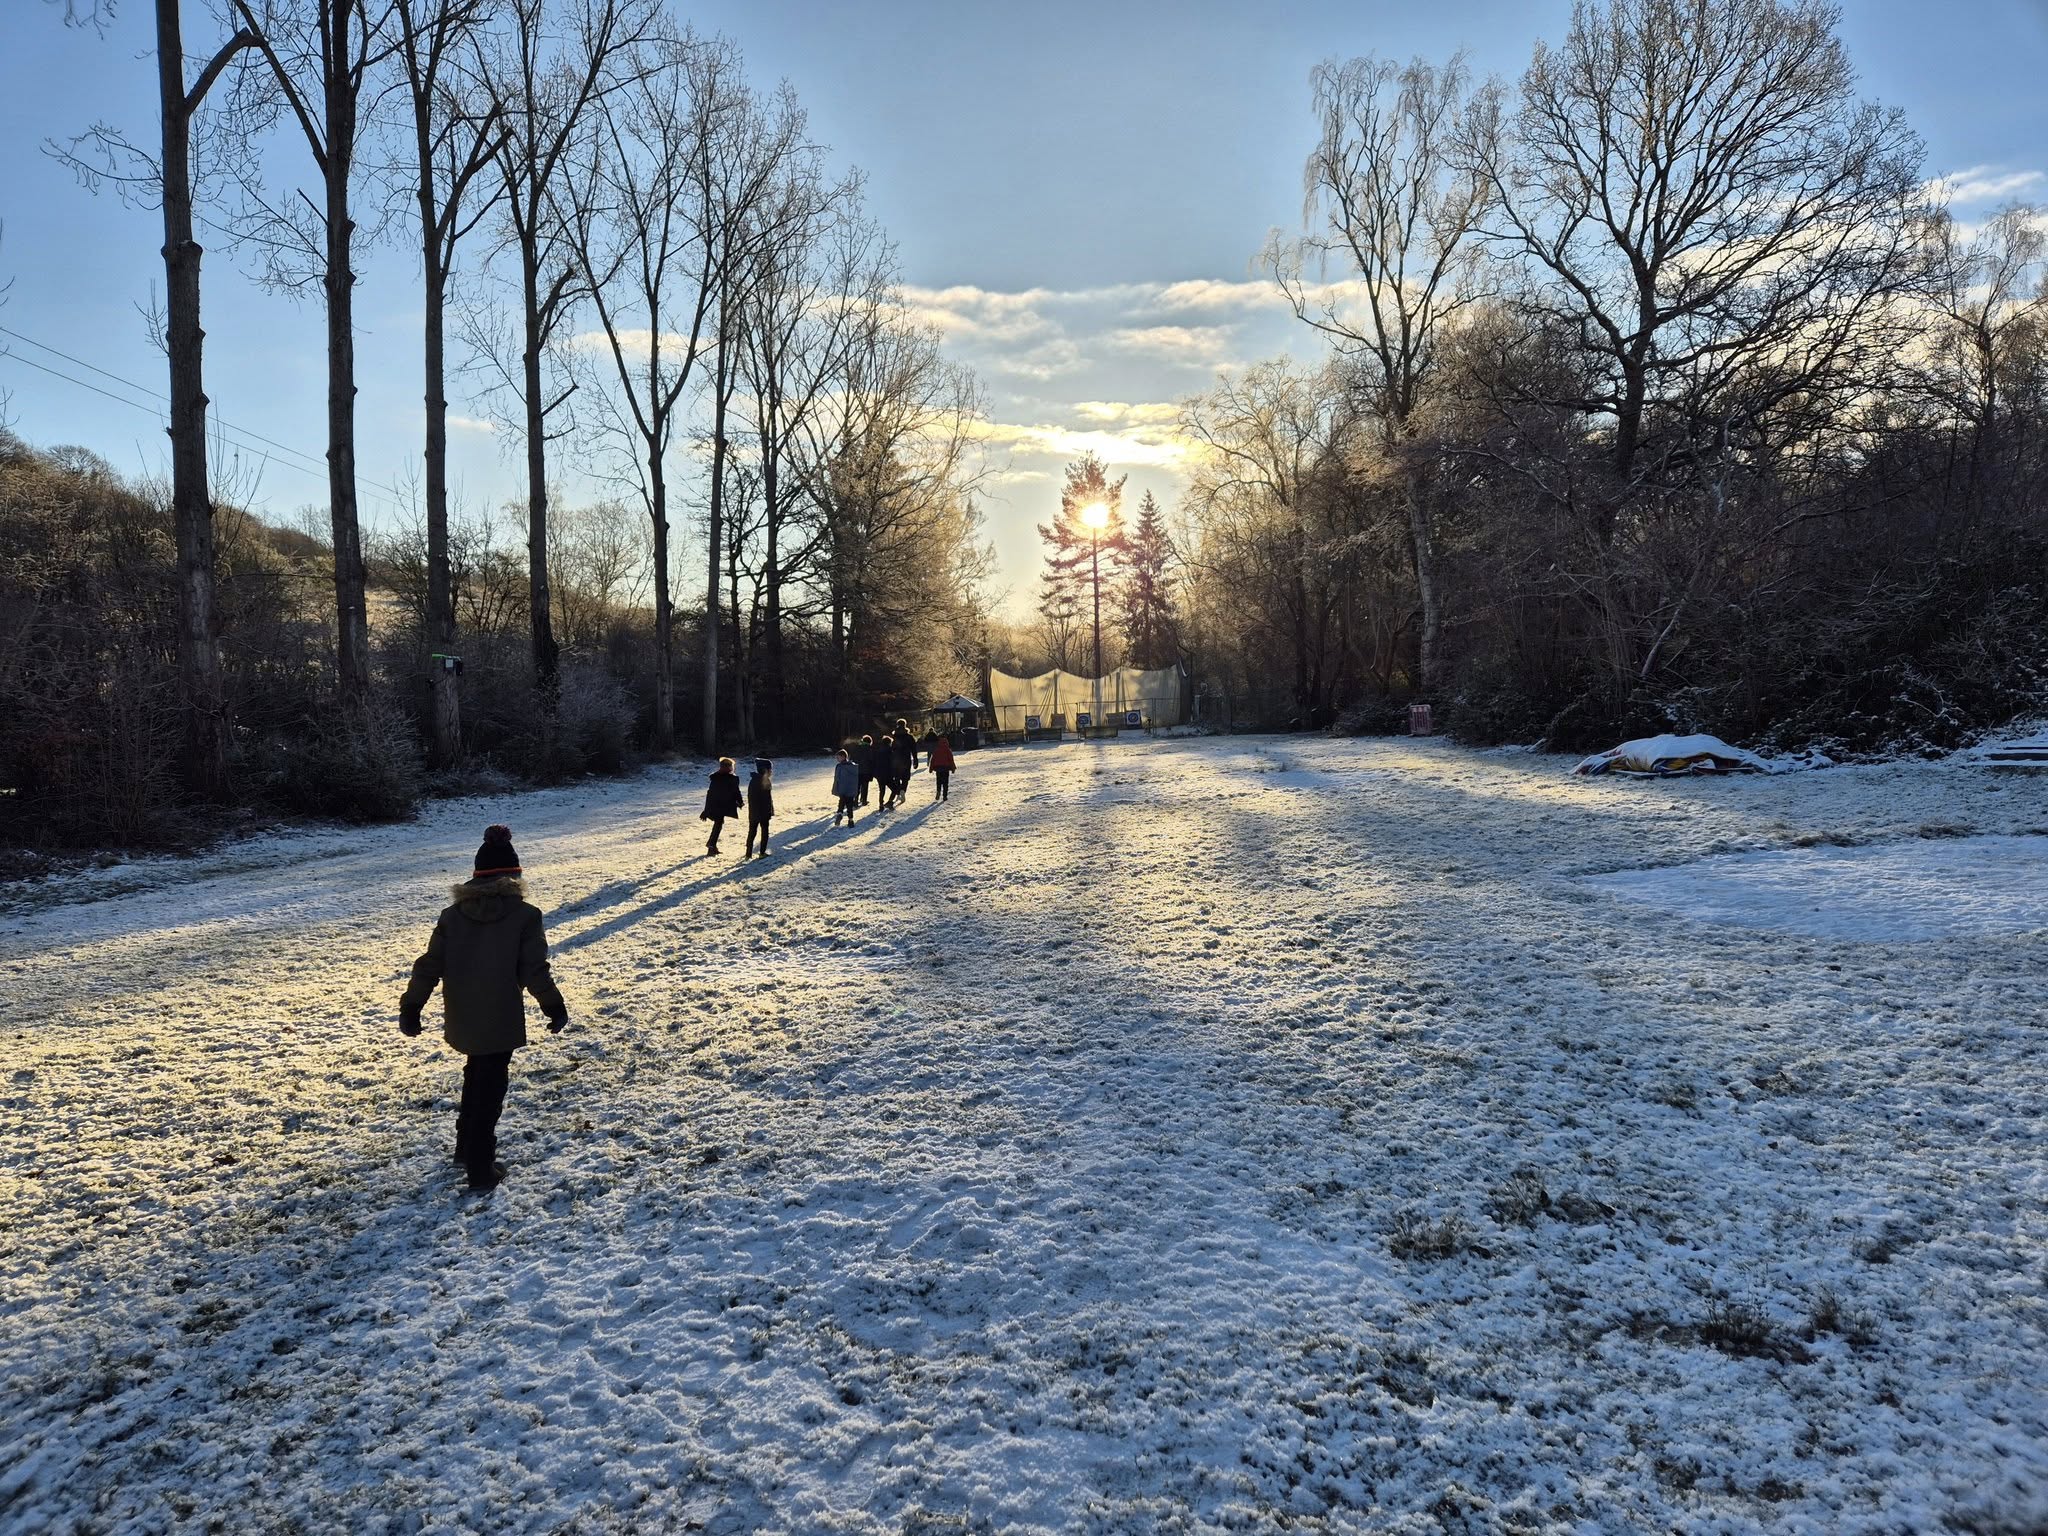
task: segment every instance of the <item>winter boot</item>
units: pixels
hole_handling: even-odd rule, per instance
[[[503,1163],[494,1161],[488,1165],[473,1165],[468,1169],[467,1188],[472,1191],[485,1192],[493,1189],[504,1180],[507,1171]]]

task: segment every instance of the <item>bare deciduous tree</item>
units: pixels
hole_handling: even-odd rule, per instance
[[[155,0],[159,146],[154,156],[135,146],[111,125],[100,125],[78,141],[51,150],[92,186],[111,179],[127,195],[161,209],[166,290],[162,336],[169,372],[172,507],[178,548],[179,654],[184,732],[184,777],[189,789],[211,800],[226,795],[229,729],[222,676],[216,608],[214,506],[209,478],[201,314],[201,246],[194,235],[194,120],[228,65],[256,40],[246,28],[238,29],[217,47],[188,85],[180,0]],[[101,24],[111,16],[112,5],[77,7],[67,0],[66,22]]]
[[[835,383],[853,307],[845,302],[871,268],[876,233],[859,212],[859,181],[827,184],[818,172],[814,155],[792,161],[750,242],[739,285],[737,366],[746,384],[744,411],[750,425],[760,509],[757,529],[761,594],[759,687],[765,698],[767,727],[773,732],[785,723],[787,672],[785,642],[793,589],[822,544],[822,530],[815,518],[805,519],[799,467],[791,461],[802,449],[804,428]]]
[[[1474,97],[1462,56],[1440,69],[1418,59],[1405,66],[1371,56],[1319,66],[1313,77],[1313,102],[1321,134],[1305,168],[1307,236],[1292,245],[1270,244],[1267,259],[1298,316],[1331,339],[1379,432],[1381,453],[1400,482],[1421,611],[1419,647],[1422,687],[1431,694],[1442,690],[1443,603],[1429,481],[1431,457],[1415,441],[1424,393],[1431,383],[1441,339],[1466,307],[1481,297],[1475,237],[1493,190],[1468,153],[1477,119],[1495,110],[1491,90]],[[1347,279],[1334,287],[1310,281],[1336,270]]]
[[[752,107],[730,45],[667,31],[646,43],[650,63],[620,90],[602,98],[567,186],[556,193],[581,279],[599,323],[608,387],[602,392],[600,430],[613,445],[624,476],[633,482],[651,524],[654,570],[656,674],[656,745],[667,751],[674,743],[673,601],[671,589],[670,452],[676,441],[690,383],[711,342],[724,246],[709,191],[717,176],[712,162],[729,154]]]
[[[327,456],[337,622],[337,678],[344,714],[356,729],[367,727],[370,671],[365,571],[359,523],[356,462],[354,292],[359,234],[353,201],[359,158],[379,72],[397,46],[394,0],[231,0],[234,14],[252,37],[265,69],[244,71],[240,85],[244,106],[263,119],[286,114],[304,137],[319,184],[318,200],[300,189],[276,198],[250,181],[249,231],[266,252],[266,268],[273,281],[293,288],[316,281],[324,297],[327,340]]]
[[[1303,716],[1328,704],[1332,636],[1343,574],[1332,555],[1330,503],[1345,473],[1348,437],[1359,425],[1342,389],[1330,374],[1302,371],[1281,360],[1261,364],[1223,381],[1208,395],[1186,402],[1182,430],[1202,449],[1189,494],[1203,532],[1190,559],[1199,574],[1217,575],[1219,558],[1227,555],[1232,570],[1255,578],[1235,596],[1244,623],[1279,640],[1293,675],[1291,697]]]
[[[534,674],[542,709],[552,714],[559,682],[559,645],[553,632],[549,569],[547,445],[555,433],[549,424],[575,391],[571,380],[553,393],[548,361],[581,295],[581,273],[558,209],[562,178],[570,173],[571,148],[589,128],[592,109],[605,95],[629,82],[641,65],[639,51],[660,12],[653,0],[568,0],[565,27],[562,0],[505,0],[506,16],[477,65],[503,115],[505,130],[497,155],[504,221],[502,245],[517,266],[517,320],[509,343],[492,334],[480,314],[470,317],[474,348],[496,383],[518,401],[504,417],[522,439],[527,471],[529,610]]]
[[[442,766],[454,763],[462,753],[459,678],[451,662],[457,634],[449,564],[445,331],[447,297],[459,245],[489,211],[499,187],[479,182],[503,144],[504,104],[490,99],[467,65],[474,43],[491,18],[491,0],[394,0],[411,157],[401,177],[415,206],[421,252],[424,306],[423,349],[425,421],[424,484],[428,582],[426,622],[429,639],[439,654],[433,666],[433,759]]]
[[[2019,364],[2037,350],[2043,325],[2048,321],[2048,227],[2037,209],[2017,204],[2001,209],[1977,229],[1963,229],[1946,209],[1929,220],[1930,294],[1938,322],[1929,344],[1928,386],[1942,405],[1969,432],[1968,473],[1972,518],[1984,494],[1987,465],[1999,449],[2007,390]]]
[[[1538,46],[1513,117],[1476,136],[1474,160],[1494,189],[1495,239],[1543,279],[1525,301],[1572,331],[1600,364],[1599,386],[1578,406],[1611,424],[1608,457],[1619,486],[1595,515],[1601,542],[1612,539],[1616,512],[1630,490],[1666,472],[1689,473],[1703,446],[1796,396],[1860,382],[1871,330],[1910,287],[1921,146],[1898,112],[1854,99],[1854,72],[1834,31],[1838,11],[1824,0],[1612,0],[1579,6],[1563,44]]]
[[[971,462],[982,405],[972,376],[944,360],[936,334],[907,320],[885,287],[870,285],[843,300],[851,309],[836,389],[804,425],[803,480],[822,522],[824,606],[828,615],[832,687],[841,735],[850,723],[856,658],[871,637],[900,643],[914,636],[920,596],[976,580],[985,555],[973,536],[972,495],[979,477]],[[877,270],[886,270],[887,254],[880,254]]]

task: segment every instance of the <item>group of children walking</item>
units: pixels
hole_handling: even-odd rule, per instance
[[[421,1012],[437,985],[444,991],[444,1039],[466,1059],[453,1154],[472,1190],[489,1191],[505,1176],[497,1157],[497,1127],[504,1103],[513,1051],[526,1045],[525,994],[532,994],[555,1033],[568,1025],[568,1009],[552,978],[542,913],[526,899],[522,868],[508,827],[495,824],[487,828],[469,880],[453,888],[453,902],[439,916],[426,951],[416,960],[400,1006],[400,1028],[408,1037],[421,1034]],[[901,718],[878,742],[871,734],[837,753],[831,788],[837,802],[833,825],[852,825],[857,809],[868,804],[872,785],[881,785],[881,811],[902,805],[921,748],[935,783],[934,801],[947,800],[955,761],[949,740],[933,731],[920,742]],[[722,758],[711,776],[701,819],[711,823],[705,853],[716,856],[724,820],[747,816],[745,856],[767,857],[774,809],[772,761],[759,757],[743,791],[732,758]]]
[[[856,745],[837,751],[832,784],[836,804],[833,825],[853,825],[858,808],[868,806],[873,785],[881,788],[880,811],[888,811],[902,805],[921,750],[935,783],[934,800],[948,800],[955,760],[950,740],[932,731],[920,743],[905,720],[901,719],[879,739],[865,734]],[[769,851],[770,824],[775,813],[772,785],[773,763],[759,757],[742,793],[734,760],[722,757],[710,779],[700,819],[710,823],[706,855],[717,855],[724,820],[747,816],[748,833],[744,856],[765,857]]]
[[[711,775],[701,819],[710,823],[711,830],[706,845],[706,855],[717,856],[724,819],[737,819],[744,809],[749,825],[743,856],[762,857],[767,856],[770,826],[775,812],[772,781],[773,764],[768,758],[757,758],[743,797],[733,758],[721,757],[716,771]],[[754,846],[758,835],[758,855]]]

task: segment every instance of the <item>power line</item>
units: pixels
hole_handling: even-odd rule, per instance
[[[0,324],[0,334],[8,335],[77,366],[151,398],[156,404],[145,406],[16,354],[16,360],[65,381],[139,409],[151,411],[165,421],[163,407],[169,397],[156,390],[99,367],[19,331]],[[272,457],[256,447],[256,443],[291,457],[276,461],[315,478],[326,479],[328,471],[320,458],[229,422],[215,413],[209,413],[209,430],[217,429],[230,444],[264,458]],[[396,512],[408,511],[405,494],[388,485],[357,475],[358,484],[369,487]]]
[[[0,332],[145,395],[160,403],[167,403],[168,396],[155,389],[106,370],[39,340],[0,324]],[[325,476],[325,464],[317,457],[230,422],[216,413],[208,413],[211,425],[289,455],[310,471]],[[391,487],[358,478],[376,490],[395,495]],[[247,442],[237,446],[250,447]]]
[[[167,417],[161,404],[136,401],[19,354],[6,354],[7,359],[30,367],[65,382],[151,415],[161,424],[167,425]],[[326,472],[272,454],[223,432],[220,436],[230,445],[262,459],[321,481],[326,481]],[[406,510],[402,503],[393,502],[387,496],[379,495],[373,498],[401,512]]]
[[[74,365],[148,396],[161,404],[169,398],[152,387],[127,379],[1,324],[0,333],[11,336]],[[324,469],[314,457],[235,425],[216,415],[210,418],[214,425],[240,434],[304,461],[307,466],[324,473]]]
[[[77,379],[32,359],[16,355],[12,360],[88,390],[109,399],[153,415],[161,422],[165,420],[162,408],[157,404],[139,402],[117,394],[86,381]]]
[[[65,361],[147,395],[160,402],[168,402],[167,396],[151,387],[125,378],[8,327],[0,326],[0,332],[32,345]],[[210,423],[296,458],[308,468],[322,475],[326,473],[324,463],[315,456],[301,451],[225,420],[216,413],[209,412]],[[367,480],[373,489],[390,492],[392,488]]]

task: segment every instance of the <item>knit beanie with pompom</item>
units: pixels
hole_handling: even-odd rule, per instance
[[[506,876],[519,876],[522,872],[519,860],[511,841],[510,827],[500,824],[494,824],[486,828],[483,842],[476,855],[473,878],[478,880]]]

